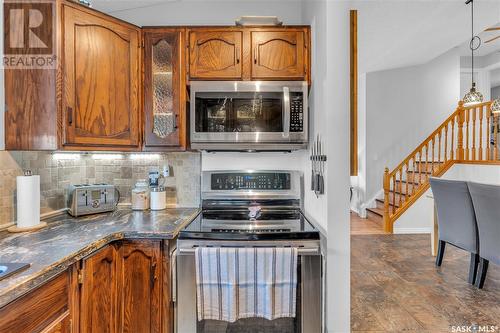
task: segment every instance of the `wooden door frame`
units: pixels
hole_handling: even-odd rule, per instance
[[[350,176],[358,176],[358,40],[357,36],[358,32],[358,21],[357,10],[351,10],[350,13]]]

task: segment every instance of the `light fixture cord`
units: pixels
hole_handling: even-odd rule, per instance
[[[471,0],[471,40],[470,45],[472,57],[472,65],[471,80],[472,88],[474,85],[474,40],[474,0]]]

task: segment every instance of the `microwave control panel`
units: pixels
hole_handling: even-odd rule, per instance
[[[303,97],[301,92],[290,92],[290,132],[303,132]]]

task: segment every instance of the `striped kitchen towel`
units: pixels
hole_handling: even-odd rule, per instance
[[[242,318],[262,317],[270,320],[286,317],[296,317],[297,263],[297,248],[226,248],[198,247],[195,254],[196,266],[197,303],[198,321],[207,319],[233,322]]]

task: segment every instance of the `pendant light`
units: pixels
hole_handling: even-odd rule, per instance
[[[483,101],[483,96],[480,92],[476,90],[476,85],[474,81],[474,51],[480,47],[481,43],[481,39],[477,36],[474,35],[474,0],[467,0],[465,3],[466,5],[471,4],[471,19],[472,33],[470,42],[469,46],[471,50],[472,68],[471,76],[472,80],[471,88],[469,92],[467,92],[463,98],[464,105],[468,106],[480,103]]]
[[[491,106],[491,112],[496,114],[500,113],[500,97],[494,100]]]

